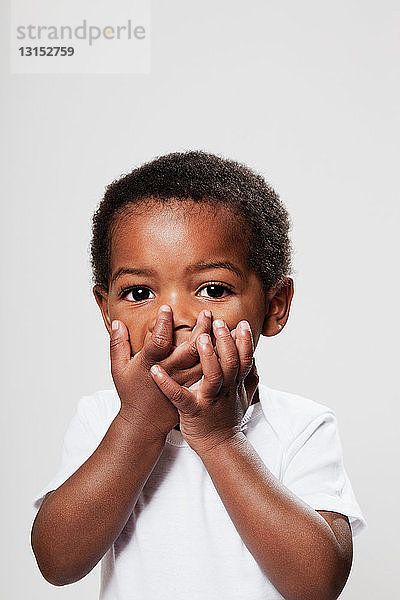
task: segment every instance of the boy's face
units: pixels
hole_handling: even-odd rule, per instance
[[[214,319],[223,319],[232,331],[241,319],[250,322],[255,346],[261,334],[274,336],[287,319],[292,294],[265,295],[259,276],[248,267],[246,236],[240,220],[234,218],[225,208],[219,206],[217,211],[206,204],[196,205],[192,202],[186,201],[167,206],[156,202],[139,206],[139,211],[127,211],[120,217],[113,234],[111,253],[111,280],[107,292],[94,288],[95,297],[101,309],[104,321],[109,332],[112,320],[118,319],[128,327],[132,351],[134,355],[142,348],[146,335],[154,327],[156,315],[160,306],[166,304],[173,309],[173,347],[187,340],[201,310],[206,309],[210,310]]]

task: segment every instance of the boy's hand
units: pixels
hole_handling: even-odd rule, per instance
[[[253,364],[253,354],[254,350],[252,336],[249,324],[245,320],[239,323],[233,335],[223,321],[217,320],[212,324],[216,341],[216,349],[213,348],[209,334],[199,335],[196,341],[204,378],[189,389],[178,384],[159,363],[150,369],[154,379],[160,389],[176,407],[179,413],[181,431],[188,444],[200,455],[217,446],[240,431],[241,420],[250,403],[258,383],[258,377]],[[246,379],[249,375],[249,381],[246,387]]]
[[[152,332],[147,335],[142,349],[132,357],[128,330],[121,321],[114,321],[119,327],[111,330],[110,341],[111,371],[114,382],[121,401],[120,416],[132,423],[148,430],[149,435],[164,436],[180,421],[177,410],[158,388],[151,377],[150,368],[157,362],[170,372],[179,383],[190,386],[201,378],[202,372],[197,350],[196,341],[197,336],[211,330],[211,314],[207,311],[202,311],[199,315],[195,326],[188,341],[180,345],[170,353],[172,342],[172,312],[170,307],[161,307],[157,315],[156,323]]]

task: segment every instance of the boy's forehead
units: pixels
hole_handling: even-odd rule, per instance
[[[138,260],[145,257],[151,258],[161,252],[171,254],[183,258],[191,256],[210,258],[218,254],[227,254],[241,262],[247,262],[248,252],[248,236],[243,218],[220,204],[212,205],[190,201],[181,201],[169,204],[151,203],[137,207],[129,207],[118,219],[113,228],[111,250],[112,263],[128,260]]]

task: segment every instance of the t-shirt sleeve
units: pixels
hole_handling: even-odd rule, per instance
[[[283,484],[314,509],[337,512],[348,516],[353,536],[365,529],[366,522],[356,499],[349,479],[343,464],[342,449],[338,431],[336,416],[331,410],[327,410],[318,416],[301,431],[290,444],[287,449],[283,469]]]
[[[40,507],[45,495],[49,492],[56,489],[63,483],[88,459],[98,446],[103,436],[99,434],[98,418],[98,408],[95,397],[87,396],[80,399],[75,413],[65,433],[62,445],[61,458],[58,469],[54,476],[49,482],[35,497],[33,503],[34,509],[37,511]]]

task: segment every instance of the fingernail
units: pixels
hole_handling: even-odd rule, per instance
[[[160,371],[159,370],[158,366],[157,365],[153,365],[150,370],[152,374],[157,375],[158,375]]]
[[[241,321],[240,323],[240,327],[241,331],[250,331],[250,326],[248,322],[246,321]]]
[[[162,305],[160,308],[161,311],[166,312],[171,312],[171,309],[169,305]]]
[[[118,331],[119,325],[119,321],[117,320],[113,320],[112,323],[112,327],[111,325],[112,330],[116,331],[117,329]]]
[[[212,316],[210,311],[209,310],[205,310],[204,313],[204,314],[207,318],[211,318],[211,316]]]
[[[198,339],[199,339],[199,343],[202,351],[208,356],[212,355],[214,350],[213,349],[210,336],[207,334],[201,334]]]
[[[208,334],[201,334],[199,337],[199,342],[204,345],[210,343],[210,338]]]
[[[215,320],[213,324],[214,324],[214,327],[219,328],[223,328],[225,325],[223,320],[218,319],[216,320]]]

